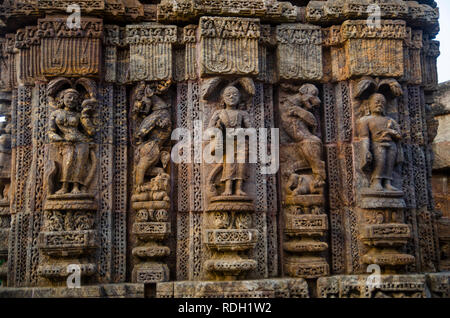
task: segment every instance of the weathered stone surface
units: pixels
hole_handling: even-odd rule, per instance
[[[425,275],[381,275],[378,280],[375,272],[374,276],[360,275],[324,277],[319,278],[317,282],[317,293],[319,298],[428,298],[430,297],[426,283],[426,279]]]
[[[450,81],[439,85],[438,91],[435,96],[435,103],[433,106],[433,112],[439,123],[437,134],[433,144],[433,151],[434,155],[433,170],[446,169],[450,167],[450,96]]]
[[[157,297],[387,297],[448,297],[446,272],[449,258],[447,121],[447,94],[437,92],[438,10],[434,1],[364,0],[294,1],[188,0],[81,0],[81,19],[67,11],[68,0],[4,0],[0,8],[0,117],[0,187],[0,296],[56,297],[99,297],[144,296],[143,283],[149,298],[156,288]],[[382,285],[368,289],[362,285],[370,269],[379,271]],[[81,289],[66,289],[68,277],[81,283]],[[433,157],[437,179],[432,180]],[[372,15],[380,9],[379,21]]]
[[[157,292],[156,297],[161,298],[206,298],[210,297],[217,298],[308,298],[310,297],[306,280],[298,278],[299,279],[271,279],[247,281],[229,282],[181,282],[157,283]]]
[[[23,288],[6,288],[0,289],[0,298],[144,298],[144,284],[133,284],[127,283],[125,284],[112,284],[92,286],[86,286],[79,288],[67,288],[61,287],[53,288],[45,287]]]

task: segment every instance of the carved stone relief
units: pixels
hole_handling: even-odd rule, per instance
[[[160,259],[170,255],[170,248],[160,244],[167,237],[172,229],[169,221],[170,205],[170,173],[169,169],[170,155],[170,147],[168,143],[172,130],[172,125],[170,111],[170,105],[159,96],[167,90],[171,83],[168,81],[159,83],[155,82],[150,83],[142,82],[136,86],[133,95],[133,118],[137,128],[134,133],[135,147],[133,194],[131,200],[133,209],[136,213],[132,231],[139,241],[138,246],[134,247],[132,251],[133,256],[139,260],[133,269],[132,278],[133,282],[144,283],[164,281],[169,280],[169,270],[166,264],[160,262]]]
[[[321,240],[328,229],[328,218],[325,211],[324,185],[326,180],[326,176],[322,142],[318,135],[318,122],[315,116],[315,108],[319,107],[321,103],[317,87],[311,84],[304,84],[299,87],[286,84],[281,87],[280,96],[280,112],[282,133],[280,139],[280,160],[283,189],[283,199],[284,233],[286,237],[283,246],[285,257],[283,261],[285,274],[294,277],[301,277],[310,279],[328,275],[329,267],[324,255],[329,245]]]
[[[448,268],[448,225],[436,210],[430,182],[433,157],[430,145],[437,129],[430,110],[437,81],[438,33],[438,11],[433,1],[377,0],[381,8],[380,27],[368,26],[370,0],[280,1],[118,0],[79,1],[82,13],[79,27],[70,27],[66,10],[71,1],[6,0],[0,8],[0,117],[0,178],[0,295],[13,286],[17,293],[57,286],[58,293],[67,285],[68,265],[80,266],[82,294],[94,286],[105,293],[118,285],[141,292],[144,284],[155,284],[157,297],[423,297],[448,295],[444,273],[416,275]],[[376,287],[366,285],[366,270],[372,265],[380,266],[382,280]],[[275,172],[267,173],[267,163],[260,160],[265,154],[277,160]]]
[[[215,130],[215,135],[211,142],[209,150],[211,154],[221,159],[222,163],[216,163],[211,167],[206,180],[206,188],[208,201],[206,227],[204,238],[206,246],[211,250],[211,258],[205,262],[204,267],[213,280],[233,280],[244,277],[246,273],[256,268],[257,261],[248,257],[248,251],[255,247],[259,234],[253,225],[254,201],[245,188],[248,181],[249,165],[247,158],[249,146],[245,133],[239,130],[252,127],[250,116],[246,109],[246,104],[252,101],[252,97],[255,93],[255,87],[252,79],[246,77],[231,81],[221,78],[214,78],[204,81],[202,89],[202,98],[211,103],[216,102],[219,108],[213,111],[207,127]],[[244,144],[239,143],[240,136],[244,138]]]
[[[93,138],[96,134],[98,105],[96,84],[91,80],[84,78],[73,80],[66,78],[58,78],[49,82],[47,90],[49,113],[47,132],[48,144],[44,178],[44,185],[46,196],[44,207],[43,229],[39,235],[39,247],[47,260],[42,262],[38,270],[40,276],[53,281],[61,281],[68,275],[67,264],[80,264],[83,278],[91,276],[96,272],[96,264],[88,261],[97,246],[94,226],[97,204],[93,186],[98,164],[96,145]]]

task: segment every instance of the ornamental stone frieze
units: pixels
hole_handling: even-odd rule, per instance
[[[438,28],[439,13],[434,1],[369,0],[285,1],[235,1],[163,0],[159,1],[115,0],[81,1],[69,12],[70,1],[4,0],[0,9],[0,216],[0,297],[36,296],[229,297],[448,297],[448,239],[448,225],[435,206],[431,184],[433,154],[431,145],[437,128],[431,111],[437,86]],[[381,9],[377,19],[371,20],[371,10]]]

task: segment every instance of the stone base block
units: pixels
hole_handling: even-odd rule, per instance
[[[159,298],[309,298],[308,285],[304,279],[296,279],[282,278],[280,279],[270,279],[226,282],[206,281],[188,281],[157,283],[156,297]]]
[[[446,272],[444,273],[431,273],[426,275],[427,280],[427,284],[430,290],[432,298],[450,298],[450,272]]]
[[[403,198],[404,193],[401,191],[375,191],[371,189],[363,189],[361,192],[361,199],[358,204],[360,208],[368,209],[389,208],[406,208],[405,202]]]
[[[232,196],[216,196],[211,198],[211,203],[207,210],[210,212],[220,211],[231,212],[254,212],[254,206],[253,201],[250,197],[246,196],[230,195]]]
[[[139,264],[134,267],[132,273],[132,281],[138,283],[154,283],[161,282],[169,280],[169,270],[167,264],[153,263],[142,263],[144,264]]]
[[[322,277],[317,280],[317,293],[319,298],[427,298],[431,297],[426,283],[426,279],[425,275],[414,274],[410,275],[380,275],[372,274],[370,275],[347,275],[327,277]]]
[[[87,210],[96,211],[98,207],[94,197],[90,194],[85,193],[75,194],[67,193],[69,194],[55,194],[48,196],[44,204],[44,210]]]
[[[10,287],[0,288],[0,298],[144,298],[144,284],[137,284],[125,283],[123,284],[111,284],[91,286],[82,286],[78,288],[54,287],[56,288],[46,287],[18,288],[8,288]]]
[[[298,257],[300,258],[291,258],[285,261],[284,266],[284,270],[287,275],[293,277],[299,277],[309,279],[314,279],[320,277],[329,275],[329,266],[327,262],[319,257],[304,258]]]

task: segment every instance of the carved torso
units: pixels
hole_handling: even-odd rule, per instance
[[[371,137],[372,142],[376,142],[380,143],[385,142],[390,142],[394,141],[399,138],[399,131],[398,124],[392,119],[388,117],[382,116],[366,116],[361,119],[360,124],[361,135],[364,137]]]
[[[282,122],[283,128],[290,138],[298,142],[302,141],[306,139],[310,139],[315,138],[314,131],[317,126],[317,121],[312,113],[299,106],[300,104],[300,100],[297,96],[292,98],[289,98],[283,103],[281,115]]]
[[[80,115],[72,111],[64,110],[59,109],[53,112],[52,116],[59,130],[59,136],[65,140],[63,141],[80,142],[86,142],[90,139],[84,135],[84,134],[80,132],[79,128],[80,120]]]
[[[223,129],[230,128],[246,128],[250,127],[249,122],[248,114],[243,111],[232,109],[221,109],[223,110],[218,110],[213,114],[212,119],[215,120],[215,127]]]

